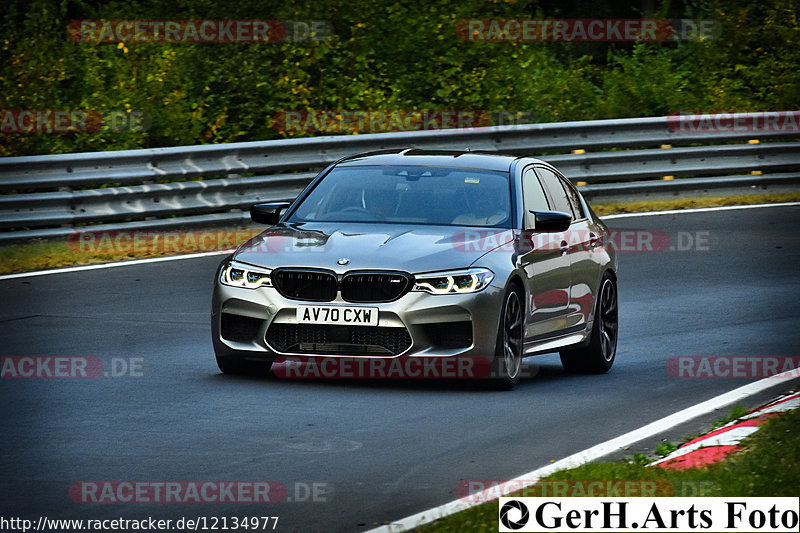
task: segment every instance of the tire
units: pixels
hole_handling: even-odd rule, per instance
[[[237,357],[224,357],[216,356],[216,361],[220,371],[226,374],[241,375],[245,375],[263,377],[270,371],[272,364],[266,361],[252,361]]]
[[[569,372],[601,374],[609,371],[614,363],[616,352],[618,332],[618,307],[617,286],[615,281],[610,274],[606,273],[603,278],[598,293],[593,326],[589,343],[584,347],[561,351],[560,356],[563,367]]]
[[[512,287],[505,293],[501,309],[497,340],[492,370],[492,387],[498,390],[510,390],[518,383],[521,371],[524,323],[524,314],[523,301],[518,290]]]

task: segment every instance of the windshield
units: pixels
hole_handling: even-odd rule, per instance
[[[335,168],[313,189],[290,217],[289,222],[323,221],[328,222],[365,222],[496,227],[511,228],[511,196],[508,172],[436,167],[406,166],[355,166]]]

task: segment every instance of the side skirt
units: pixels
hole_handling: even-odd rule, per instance
[[[523,346],[523,352],[524,356],[534,355],[556,351],[566,347],[574,347],[586,343],[589,339],[592,329],[592,323],[586,323],[551,334],[532,337],[525,339]]]

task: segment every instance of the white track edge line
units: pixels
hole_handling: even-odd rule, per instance
[[[601,216],[599,217],[603,220],[644,216],[651,216],[690,213],[698,213],[716,211],[723,211],[741,209],[746,209],[770,207],[776,207],[799,206],[800,202],[784,202],[782,203],[754,204],[727,206],[706,207],[658,211],[623,213]]]
[[[698,417],[789,380],[800,377],[800,371],[794,369],[743,386],[680,411],[617,437],[609,440],[508,481],[519,489],[530,486],[539,479],[560,470],[576,467],[602,457],[637,442],[662,432],[694,418]],[[415,514],[391,523],[370,530],[365,533],[397,533],[409,530],[481,504],[486,501],[468,502],[459,499]]]
[[[30,277],[52,274],[64,273],[135,265],[148,263],[204,257],[229,253],[234,250],[217,251],[197,253],[155,258],[150,258],[117,262],[88,265],[79,265],[72,267],[27,272],[4,275],[0,275],[0,281],[10,279]],[[786,202],[784,203],[758,204],[731,206],[726,206],[660,211],[629,213],[602,216],[600,220],[609,220],[619,218],[624,218],[661,215],[705,212],[770,207],[776,207],[799,206],[800,202]]]

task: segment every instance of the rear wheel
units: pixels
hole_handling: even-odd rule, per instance
[[[522,362],[522,346],[524,314],[521,297],[517,290],[510,288],[504,297],[499,326],[498,336],[493,366],[492,379],[494,387],[500,390],[509,390],[515,386],[519,380]]]
[[[238,357],[224,357],[216,356],[217,364],[221,372],[228,374],[240,375],[265,376],[271,368],[272,364],[266,361],[253,361]]]
[[[618,304],[616,283],[610,274],[606,274],[601,283],[596,305],[595,316],[589,343],[586,347],[562,351],[560,355],[562,363],[565,369],[571,372],[588,373],[604,373],[609,371],[615,359],[617,343],[618,323]]]

